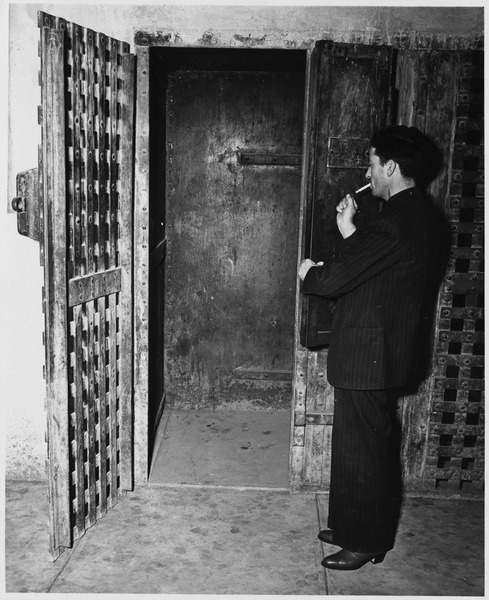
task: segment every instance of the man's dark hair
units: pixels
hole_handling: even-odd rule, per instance
[[[391,159],[398,163],[402,175],[407,178],[413,178],[418,186],[425,187],[437,176],[441,166],[442,156],[440,150],[432,140],[415,127],[408,127],[404,125],[388,126],[375,132],[371,140],[371,145],[374,149],[382,164]]]

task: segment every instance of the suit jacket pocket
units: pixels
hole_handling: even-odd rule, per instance
[[[328,363],[328,373],[330,382],[334,385],[351,389],[380,389],[384,387],[385,379],[385,352],[384,329],[380,327],[357,327],[353,328],[343,328],[336,332],[336,339],[332,341]]]

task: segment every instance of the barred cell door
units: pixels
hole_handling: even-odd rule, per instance
[[[132,486],[132,248],[134,57],[128,53],[127,44],[45,13],[39,13],[41,69],[41,111],[42,142],[39,154],[39,171],[41,257],[45,271],[44,300],[47,400],[48,478],[52,553],[55,558],[107,512]]]

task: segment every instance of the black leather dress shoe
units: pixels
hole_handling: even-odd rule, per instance
[[[333,531],[331,530],[321,530],[318,535],[318,539],[329,544],[334,544],[333,539]]]
[[[323,567],[331,569],[342,570],[355,570],[360,568],[368,562],[372,562],[373,564],[377,564],[383,561],[386,553],[362,553],[354,552],[344,549],[343,549],[338,552],[323,559],[321,563]]]

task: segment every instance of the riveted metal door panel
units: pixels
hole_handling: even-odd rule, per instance
[[[299,206],[304,77],[302,72],[246,71],[178,71],[169,76],[167,132],[167,229],[168,245],[165,284],[165,339],[167,395],[169,402],[180,407],[213,407],[229,405],[236,407],[289,408],[290,402],[293,349],[298,210]]]
[[[44,256],[45,282],[44,291],[47,409],[48,475],[52,554],[55,558],[78,538],[116,503],[132,485],[132,241],[133,101],[134,61],[126,44],[40,11],[41,99],[40,121],[42,129],[39,169],[43,232],[41,256]]]

